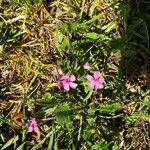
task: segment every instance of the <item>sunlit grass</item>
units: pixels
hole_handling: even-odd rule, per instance
[[[148,3],[144,1],[135,3],[116,0],[104,0],[82,1],[78,0],[44,1],[37,0],[33,1],[27,1],[12,0],[8,1],[0,2],[0,31],[1,35],[0,42],[0,141],[0,149],[13,149],[17,150],[24,149],[66,149],[116,150],[125,150],[136,149],[149,150],[149,124],[150,118],[149,113],[150,109],[149,100],[149,30],[148,21],[150,20]],[[100,72],[99,77],[93,76],[95,72]],[[88,68],[84,67],[85,63],[88,63]],[[99,81],[104,78],[104,82]],[[145,8],[143,13],[143,7]]]

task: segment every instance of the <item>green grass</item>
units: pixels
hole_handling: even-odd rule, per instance
[[[60,0],[46,1],[38,0],[28,1],[11,0],[9,1],[0,1],[0,101],[0,149],[24,150],[34,150],[38,149],[47,150],[79,150],[146,150],[150,149],[150,134],[149,130],[150,122],[150,104],[149,100],[150,88],[150,72],[149,68],[150,62],[149,37],[150,29],[149,24],[150,16],[149,14],[150,4],[148,0],[142,0],[134,2],[128,0],[124,1],[118,0],[95,0],[91,1],[83,0]],[[76,75],[78,87],[67,92],[58,88],[57,85],[58,76],[63,74]],[[100,71],[105,80],[104,88],[100,90],[90,90],[85,76],[95,71]],[[27,132],[28,122],[33,116],[36,120],[38,125],[38,131],[30,133]],[[91,70],[86,70],[82,67],[88,61],[91,66]]]

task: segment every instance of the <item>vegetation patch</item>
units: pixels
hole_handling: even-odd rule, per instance
[[[150,44],[149,39],[150,28],[149,24],[150,18],[150,2],[147,0],[137,0],[135,1],[125,0],[55,0],[51,1],[45,0],[1,0],[0,3],[0,100],[0,150],[34,150],[38,149],[45,150],[136,150],[146,150],[150,149],[150,90]]]

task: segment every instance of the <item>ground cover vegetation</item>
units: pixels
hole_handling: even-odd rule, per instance
[[[150,44],[149,40],[150,26],[150,0],[53,0],[0,0],[0,104],[0,150],[7,150],[79,150],[150,150],[150,99]]]

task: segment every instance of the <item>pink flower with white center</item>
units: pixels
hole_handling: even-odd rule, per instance
[[[83,66],[83,68],[89,70],[91,68],[89,63],[87,61]]]
[[[101,75],[100,72],[96,71],[95,71],[92,77],[92,75],[87,75],[86,78],[89,82],[89,85],[91,89],[101,89],[104,87],[103,83],[104,85],[104,79]]]
[[[74,89],[78,86],[76,85],[78,84],[74,83],[76,81],[76,77],[73,75],[68,76],[70,75],[63,75],[65,76],[61,76],[58,80],[58,85],[59,89],[63,88],[65,91],[69,91],[70,89],[70,88]]]
[[[28,132],[34,132],[32,131],[36,132],[38,129],[37,123],[35,119],[36,118],[32,118],[28,123]]]

